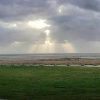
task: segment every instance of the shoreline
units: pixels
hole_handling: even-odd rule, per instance
[[[44,59],[30,60],[26,59],[28,60],[23,59],[19,59],[9,60],[10,59],[6,60],[8,59],[4,60],[0,60],[0,65],[15,64],[20,64],[18,65],[27,64],[25,65],[32,64],[39,64],[43,65],[41,64],[46,65],[69,65],[67,66],[72,65],[83,65],[81,66],[88,65],[96,65],[94,66],[100,65],[100,59],[95,59],[81,58],[63,58],[59,59]]]

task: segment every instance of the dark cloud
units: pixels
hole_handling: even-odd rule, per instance
[[[66,40],[70,40],[72,41],[78,39],[82,39],[88,41],[100,41],[100,33],[99,35],[100,31],[100,27],[99,29],[100,23],[100,19],[94,18],[92,18],[88,17],[90,18],[83,16],[76,16],[70,15],[72,16],[57,16],[50,20],[52,20],[51,24],[52,23],[54,27],[52,29],[53,33],[52,31],[52,37],[53,35],[54,39],[58,39],[59,42],[59,40],[63,41]]]
[[[98,0],[0,0],[0,22],[3,21],[0,24],[0,47],[10,45],[17,41],[22,43],[26,42],[26,45],[38,43],[40,43],[40,44],[44,42],[46,38],[46,35],[44,34],[44,30],[40,29],[41,30],[34,29],[27,27],[27,29],[24,25],[20,27],[13,29],[15,28],[8,28],[5,26],[1,24],[6,23],[19,23],[17,22],[23,23],[31,20],[31,21],[36,19],[46,19],[47,21],[51,26],[52,27],[46,28],[51,30],[50,37],[51,35],[52,40],[57,42],[58,43],[65,43],[65,41],[68,41],[73,44],[74,47],[76,48],[77,52],[99,52],[100,48],[100,46],[97,46],[100,40],[100,5],[100,1]],[[62,12],[59,12],[59,6],[60,8],[63,4]],[[88,48],[90,45],[90,51]],[[98,50],[94,49],[97,48],[98,48]],[[21,48],[23,47],[18,47]]]
[[[69,3],[77,6],[81,8],[95,11],[100,11],[100,1],[98,0],[58,0],[59,4],[64,4],[65,5]]]
[[[9,20],[18,20],[22,19],[21,20],[24,18],[25,19],[29,16],[34,15],[36,15],[32,17],[39,16],[45,16],[49,14],[48,11],[48,5],[47,0],[12,0],[14,1],[10,0],[6,0],[8,1],[2,0],[0,2],[0,18],[8,21]]]
[[[66,6],[67,8],[67,4],[71,4],[79,7],[85,9],[96,11],[100,11],[100,1],[98,0],[55,0],[55,2],[52,0],[12,0],[14,1],[10,0],[6,0],[8,1],[2,0],[0,0],[0,18],[2,19],[6,18],[5,19],[9,20],[14,19],[12,20],[16,19],[17,19],[17,20],[21,18],[21,19],[26,18],[30,15],[35,15],[34,18],[37,14],[37,16],[42,16],[40,17],[46,16],[44,17],[49,16],[51,15],[49,14],[54,14],[55,12],[55,8],[53,7],[57,7],[62,4]],[[51,6],[53,6],[52,10],[51,7]]]
[[[99,4],[100,6],[100,1],[98,0],[73,0],[74,3],[80,7],[82,7],[86,9],[97,11],[100,11],[100,7]]]

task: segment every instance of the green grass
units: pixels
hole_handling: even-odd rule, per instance
[[[0,98],[11,100],[100,100],[100,68],[96,68],[80,67],[55,67],[46,67],[42,66],[38,67],[32,66],[28,67],[24,66],[15,67],[17,66],[11,66],[5,65],[7,66],[0,66]]]

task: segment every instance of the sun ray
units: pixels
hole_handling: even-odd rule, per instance
[[[47,24],[47,20],[45,19],[37,19],[39,20],[30,21],[28,22],[28,26],[32,28],[39,29],[43,29],[47,27],[51,27],[49,26],[51,25]]]

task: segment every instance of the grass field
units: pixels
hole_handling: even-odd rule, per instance
[[[17,66],[9,66],[5,65],[7,66],[0,66],[0,98],[11,100],[100,100],[100,68],[96,68],[80,67],[55,67],[46,67],[42,66],[38,67],[32,66],[28,67],[24,66],[15,67]]]

